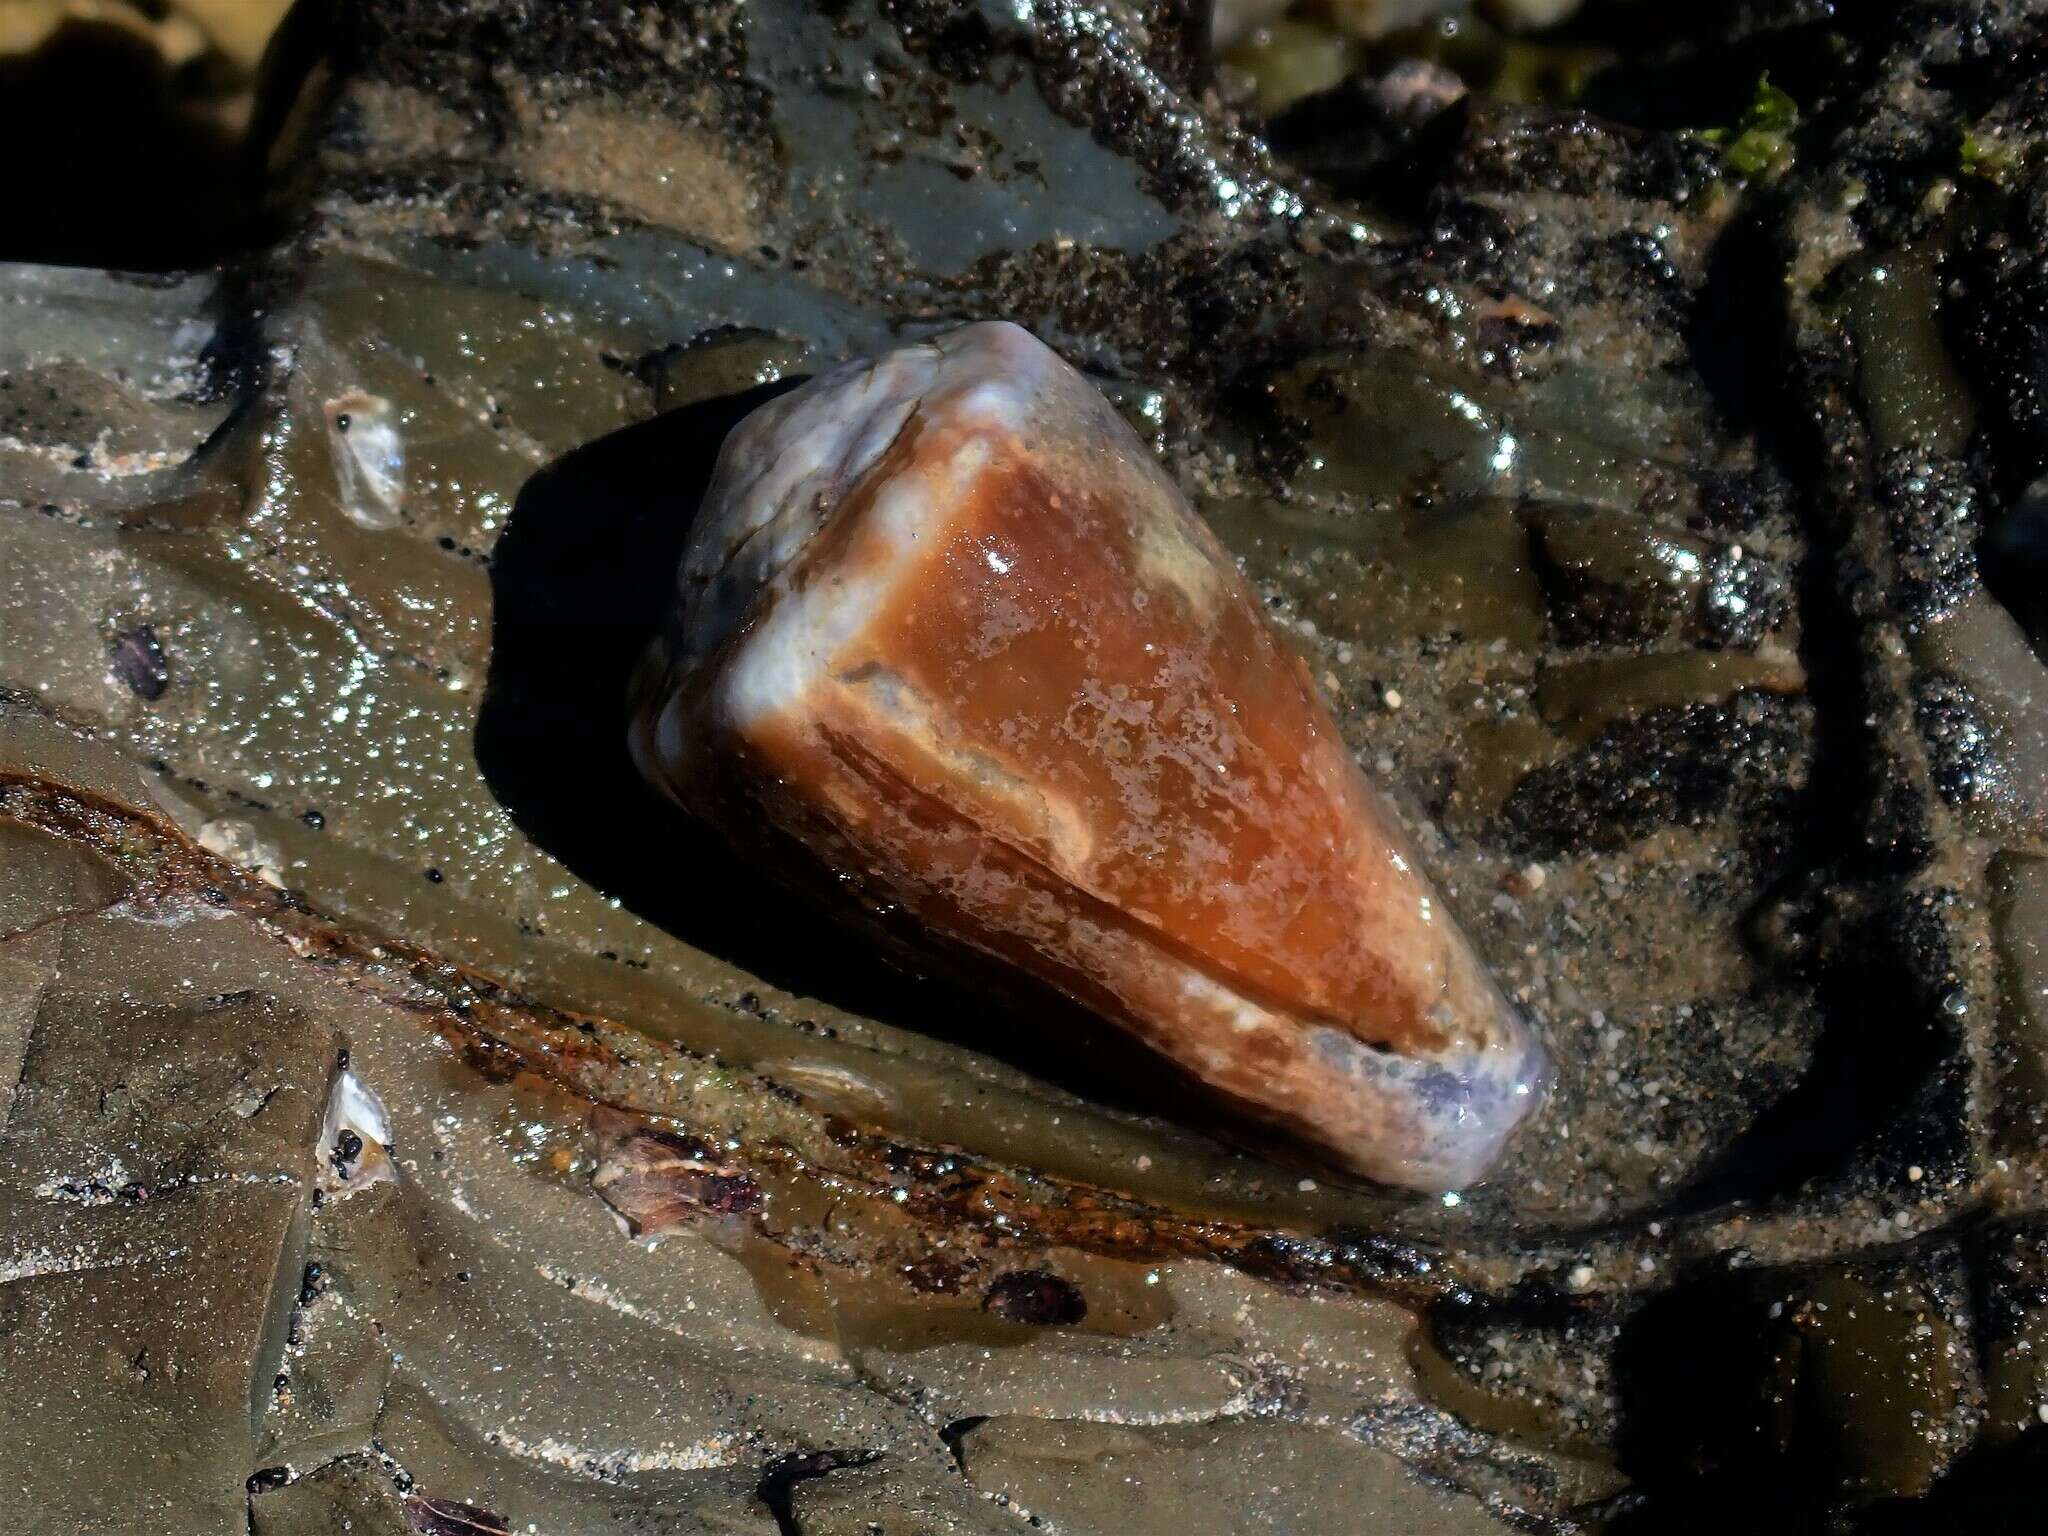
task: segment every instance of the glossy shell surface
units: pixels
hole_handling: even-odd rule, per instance
[[[678,619],[657,660],[635,737],[642,769],[683,802],[745,835],[764,821],[941,936],[1029,972],[1119,1024],[1237,1106],[1356,1173],[1419,1189],[1455,1188],[1479,1178],[1542,1092],[1544,1053],[1474,957],[1378,792],[1365,780],[1300,659],[1269,623],[1232,562],[1116,412],[1081,376],[1019,326],[988,322],[837,371],[762,407],[728,439],[683,562]]]

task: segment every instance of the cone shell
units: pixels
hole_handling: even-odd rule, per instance
[[[1099,392],[1023,329],[982,323],[823,376],[758,409],[727,440],[684,557],[676,618],[642,678],[632,745],[644,773],[679,801],[747,841],[768,827],[941,938],[1048,981],[1329,1163],[1389,1184],[1441,1191],[1478,1180],[1543,1093],[1545,1057],[1458,932],[1308,678],[1206,526]]]

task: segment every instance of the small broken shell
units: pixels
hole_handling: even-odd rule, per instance
[[[757,409],[726,440],[681,567],[679,611],[641,679],[632,744],[643,773],[670,795],[745,840],[765,824],[937,935],[1029,972],[1113,1021],[1248,1112],[1348,1169],[1390,1184],[1440,1191],[1478,1179],[1541,1096],[1546,1056],[1459,934],[1294,654],[1275,633],[1232,562],[1128,427],[1082,377],[1020,327],[992,322],[840,369]]]

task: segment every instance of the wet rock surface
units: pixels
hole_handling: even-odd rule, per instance
[[[1240,1529],[1875,1529],[2013,1512],[2042,1472],[2044,834],[2048,811],[2038,571],[2046,29],[2020,4],[1910,6],[1850,21],[1765,5],[1656,43],[1573,110],[1469,98],[1396,123],[1341,86],[1261,128],[1206,95],[1196,20],[1171,10],[685,3],[635,11],[380,0],[278,64],[277,181],[299,233],[216,276],[150,280],[17,265],[0,279],[0,1291],[7,1482],[51,1528],[270,1531]],[[983,315],[1020,320],[1093,375],[1198,504],[1319,676],[1360,758],[1395,789],[1433,878],[1561,1068],[1556,1100],[1485,1187],[1420,1204],[1211,1141],[1138,1060],[1064,1015],[893,966],[789,900],[641,786],[624,755],[625,681],[667,604],[679,544],[723,432],[788,378]],[[1740,116],[1761,70],[1797,109]]]

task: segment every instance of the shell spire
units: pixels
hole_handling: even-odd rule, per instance
[[[679,610],[644,679],[632,737],[637,762],[659,787],[744,840],[764,823],[902,907],[930,932],[1058,987],[1256,1117],[1346,1169],[1389,1184],[1440,1191],[1478,1180],[1543,1094],[1546,1058],[1429,885],[1385,803],[1361,772],[1300,659],[1273,629],[1231,559],[1105,398],[1020,327],[986,322],[832,372],[761,407],[727,438],[681,567]]]

